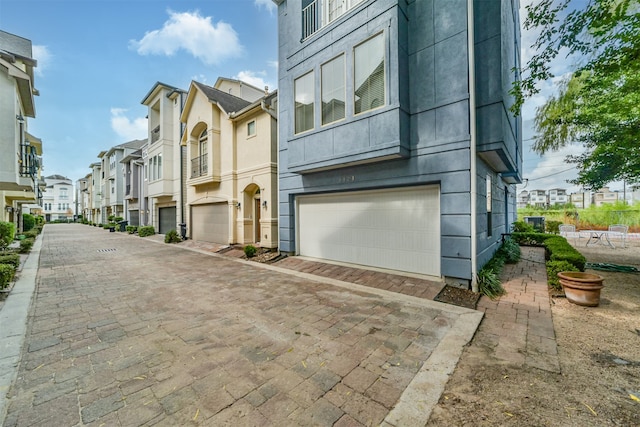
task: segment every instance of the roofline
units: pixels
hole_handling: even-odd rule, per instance
[[[146,105],[149,99],[156,91],[159,87],[162,87],[167,89],[171,91],[172,92],[176,91],[181,92],[185,92],[185,91],[181,89],[174,86],[163,83],[159,81],[157,81],[152,87],[148,93],[145,96],[141,102],[141,104]]]

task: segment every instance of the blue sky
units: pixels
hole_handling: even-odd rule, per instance
[[[75,181],[87,174],[100,151],[134,139],[145,138],[147,134],[146,109],[140,102],[157,81],[187,90],[192,79],[212,86],[218,77],[237,78],[262,88],[267,84],[272,91],[277,85],[277,19],[275,5],[271,0],[210,0],[206,1],[166,0],[0,0],[0,29],[31,40],[38,65],[36,69],[35,86],[41,94],[36,99],[36,119],[29,119],[29,132],[43,140],[44,160],[44,175],[61,174]]]
[[[146,108],[139,103],[157,81],[187,90],[192,79],[212,86],[218,77],[236,78],[261,87],[277,88],[277,17],[274,3],[270,0],[18,0],[0,0],[0,29],[30,39],[34,47],[34,57],[39,61],[34,84],[41,94],[36,99],[36,118],[29,120],[29,132],[43,140],[45,175],[62,174],[75,181],[89,172],[89,164],[96,161],[98,153],[120,143],[146,137]],[[527,101],[523,110],[524,177],[529,179],[526,189],[577,188],[564,182],[577,174],[563,159],[580,148],[572,147],[541,157],[530,150],[535,110],[554,90],[553,82],[543,82],[541,94]],[[523,30],[523,64],[532,53],[529,47],[536,35]],[[561,58],[554,67],[556,75],[561,76],[567,72],[572,59]],[[522,0],[521,16],[524,21],[524,6],[533,0]]]

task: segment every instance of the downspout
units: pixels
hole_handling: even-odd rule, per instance
[[[469,98],[470,142],[470,168],[471,204],[470,208],[471,220],[471,285],[473,292],[478,292],[477,275],[477,185],[476,145],[477,143],[476,128],[476,105],[475,82],[475,62],[474,13],[473,0],[467,0],[468,14],[468,46]]]

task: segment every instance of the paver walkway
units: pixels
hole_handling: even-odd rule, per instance
[[[222,257],[77,224],[47,225],[42,237],[36,292],[29,316],[26,337],[16,381],[9,393],[4,426],[89,426],[278,425],[391,426],[424,425],[466,343],[470,340],[482,316],[479,312],[309,274]]]
[[[502,283],[507,293],[495,301],[483,296],[478,303],[477,309],[485,312],[485,316],[473,340],[473,347],[491,348],[490,353],[494,358],[515,366],[528,366],[554,372],[561,372],[551,310],[551,301],[548,288],[544,252],[543,248],[522,246],[521,251],[521,261],[516,264],[506,264],[501,276]]]

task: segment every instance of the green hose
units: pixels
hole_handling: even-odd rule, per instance
[[[640,271],[636,267],[630,266],[618,265],[606,263],[586,263],[585,268],[596,270],[615,272],[636,273],[640,273]]]

